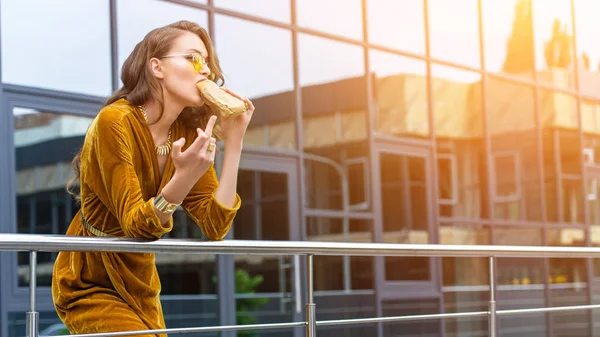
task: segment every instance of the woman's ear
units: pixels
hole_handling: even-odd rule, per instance
[[[152,73],[156,78],[163,79],[164,77],[162,62],[157,58],[152,58],[149,63]]]

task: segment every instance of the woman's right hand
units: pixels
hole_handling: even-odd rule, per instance
[[[212,115],[206,126],[205,130],[197,129],[198,135],[192,144],[184,151],[181,151],[186,139],[182,138],[173,143],[172,158],[175,169],[175,174],[189,182],[191,188],[197,181],[208,169],[214,163],[216,145],[215,144],[216,140],[212,135],[214,125],[216,121],[216,116]],[[213,149],[209,151],[209,145]]]

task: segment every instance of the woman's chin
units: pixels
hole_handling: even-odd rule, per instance
[[[187,106],[194,107],[199,108],[197,107],[202,107],[204,104],[204,100],[202,98],[199,98],[189,101]]]
[[[199,107],[203,106],[204,104],[204,100],[200,97],[199,97],[195,100],[194,104],[195,102],[194,106]]]

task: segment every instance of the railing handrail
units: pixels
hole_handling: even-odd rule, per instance
[[[425,244],[364,243],[296,241],[234,240],[212,241],[181,239],[166,239],[152,240],[121,238],[109,238],[30,234],[0,234],[0,251],[29,251],[52,252],[67,251],[157,253],[198,254],[240,254],[263,255],[337,255],[366,256],[412,256],[435,257],[508,257],[567,258],[600,258],[600,247],[525,246],[467,245]]]
[[[343,243],[339,242],[234,240],[210,241],[183,239],[168,239],[150,240],[119,238],[108,238],[30,234],[0,234],[0,251],[30,251],[30,310],[26,313],[27,337],[39,337],[39,313],[36,308],[36,290],[37,252],[79,251],[98,252],[167,253],[188,254],[240,254],[263,255],[306,255],[307,267],[307,299],[305,307],[305,321],[298,322],[166,329],[75,335],[76,337],[123,336],[162,333],[184,333],[252,329],[263,329],[305,327],[306,337],[316,337],[316,325],[340,325],[439,319],[465,317],[488,316],[488,331],[490,337],[497,337],[497,316],[534,313],[600,309],[600,304],[506,310],[497,310],[495,294],[496,289],[495,264],[497,257],[578,258],[600,257],[600,247],[501,246],[481,245],[405,244],[381,243]],[[323,321],[316,321],[316,307],[314,301],[314,262],[312,258],[316,255],[398,256],[442,257],[446,256],[465,257],[487,257],[489,262],[489,292],[488,311],[363,318]]]

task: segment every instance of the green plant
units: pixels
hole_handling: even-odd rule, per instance
[[[268,303],[268,299],[263,297],[254,297],[250,298],[241,298],[236,300],[236,316],[237,324],[243,325],[254,324],[257,318],[252,314],[250,312],[254,310],[258,310]],[[242,269],[235,269],[235,289],[237,294],[254,294],[257,287],[264,281],[264,277],[260,275],[251,276],[248,272]],[[257,331],[249,330],[238,331],[238,337],[255,337],[259,335],[255,332]],[[216,283],[217,279],[215,275],[212,280]]]
[[[248,312],[261,309],[268,302],[268,298],[241,298],[236,301],[236,314],[237,324],[247,325],[248,324],[254,324],[256,320],[255,316]],[[251,276],[244,270],[238,269],[235,271],[236,289],[236,293],[241,294],[254,294],[256,289],[264,280],[262,275]],[[238,336],[243,337],[253,337],[257,336],[257,332],[248,330],[248,331],[245,330],[238,332]]]

